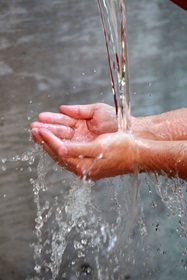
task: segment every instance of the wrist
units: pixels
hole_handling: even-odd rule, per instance
[[[138,152],[138,164],[139,172],[159,172],[160,170],[161,165],[162,157],[164,151],[162,151],[162,146],[159,144],[162,142],[158,141],[143,139],[137,139],[135,140]]]
[[[139,156],[139,172],[154,172],[160,175],[166,175],[166,174],[170,177],[174,177],[176,176],[178,172],[177,159],[179,152],[176,148],[173,149],[172,143],[169,141],[159,141],[143,139],[138,140],[137,138],[136,143],[138,148]]]

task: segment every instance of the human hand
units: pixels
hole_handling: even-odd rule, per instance
[[[103,103],[95,103],[97,104],[82,105],[60,106],[60,113],[45,112],[38,115],[39,122],[35,122],[31,124],[31,130],[34,128],[46,128],[52,132],[55,135],[61,139],[81,142],[84,141],[90,141],[94,140],[98,136],[106,133],[117,132],[118,126],[114,107],[108,105]],[[148,130],[150,126],[145,117],[135,118],[137,117],[131,117],[132,129],[133,134],[138,137],[158,140],[158,136]]]
[[[39,115],[39,122],[31,123],[31,129],[33,133],[35,141],[42,145],[45,151],[61,166],[73,172],[83,178],[95,180],[101,178],[134,172],[139,168],[140,172],[156,172],[161,175],[164,172],[170,176],[176,176],[186,179],[186,155],[181,156],[181,151],[186,150],[186,142],[187,138],[186,127],[187,109],[185,108],[164,113],[159,115],[135,118],[131,117],[132,129],[131,133],[117,132],[117,121],[114,109],[108,105],[104,104],[94,104],[90,105],[60,106],[60,114],[48,113],[43,113]],[[176,168],[176,162],[180,163]]]
[[[125,173],[133,172],[134,151],[132,138],[128,134],[116,132],[118,127],[114,108],[106,104],[100,103],[88,105],[60,106],[60,113],[52,113],[48,112],[39,114],[38,118],[40,122],[35,122],[31,124],[31,128],[35,141],[42,145],[45,151],[61,166],[73,172],[79,176],[94,180],[105,177],[113,176]],[[123,162],[123,157],[126,153],[125,159]]]
[[[33,128],[32,132],[36,138],[38,143],[42,145],[45,151],[61,166],[74,173],[78,176],[86,179],[97,180],[101,178],[110,177],[123,174],[131,173],[136,170],[138,161],[138,154],[135,143],[131,135],[123,132],[112,133],[99,136],[93,141],[78,142],[66,141],[60,139],[47,129],[43,128]]]
[[[31,130],[35,128],[46,128],[52,132],[56,136],[61,139],[65,140],[69,140],[79,142],[86,142],[94,140],[98,136],[105,133],[109,133],[117,131],[117,123],[116,116],[114,108],[106,104],[100,103],[95,103],[97,104],[84,105],[60,106],[60,113],[53,113],[47,112],[39,114],[38,118],[40,122],[35,122],[31,124]]]
[[[132,149],[132,139],[129,134],[112,133],[117,131],[117,122],[114,108],[106,104],[98,103],[99,104],[85,105],[61,106],[60,109],[60,113],[52,113],[48,112],[39,114],[38,118],[40,122],[35,122],[31,124],[31,129],[33,133],[35,141],[42,145],[45,151],[61,166],[73,172],[79,176],[94,179],[113,176],[134,171],[133,161],[134,155],[134,149],[128,150],[129,144]],[[144,121],[139,121],[139,119],[132,117],[132,122],[133,134],[138,137],[147,138],[154,138],[149,132],[145,131]],[[69,153],[65,155],[61,152],[62,148],[60,147],[70,147],[70,149],[77,149],[76,155]],[[124,152],[126,156],[124,161],[123,159]],[[120,138],[122,140],[118,143]]]

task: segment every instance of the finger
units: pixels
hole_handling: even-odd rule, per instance
[[[38,130],[37,128],[33,128],[31,129],[32,137],[34,141],[35,142],[39,144],[41,141],[41,139],[39,135]]]
[[[32,123],[30,127],[32,131],[32,129],[36,128],[40,129],[41,128],[45,128],[49,130],[56,136],[61,139],[71,140],[74,134],[74,130],[70,127],[65,126],[61,125],[57,125],[44,123],[38,122],[37,122]]]
[[[99,147],[95,147],[95,142],[84,143],[80,143],[66,142],[62,141],[48,130],[46,129],[41,129],[40,128],[39,133],[42,138],[58,155],[58,156],[65,157],[73,158],[82,157],[89,157],[93,158],[97,157],[100,153],[99,152]]]
[[[99,104],[95,103],[97,104],[82,105],[78,105],[64,106],[64,105],[59,108],[61,109],[59,109],[62,114],[65,114],[73,118],[78,119],[90,119],[92,118],[95,111],[99,106]]]
[[[55,161],[62,167],[72,172],[81,178],[85,178],[86,180],[90,179],[95,180],[100,178],[101,176],[100,174],[101,168],[98,168],[97,162],[103,159],[95,158],[85,158],[79,157],[73,158],[63,157],[58,153],[56,151],[52,146],[51,148],[51,141],[49,145],[47,140],[46,142],[47,137],[43,137],[44,135],[49,137],[50,131],[49,131],[48,135],[46,130],[44,130],[40,131],[39,129],[35,128],[32,131],[36,138],[38,143],[43,146],[43,148],[51,157]],[[61,145],[62,141],[59,141],[59,145]]]
[[[57,162],[59,161],[58,155],[56,155],[54,150],[46,143],[42,137],[39,132],[39,129],[35,128],[32,131],[32,132],[34,136],[37,141],[37,143],[41,145],[46,152]]]
[[[93,164],[94,161],[93,158],[64,158],[57,153],[54,148],[51,147],[51,144],[50,146],[46,140],[45,142],[45,137],[40,136],[42,135],[39,130],[35,128],[34,130],[33,128],[33,133],[37,139],[38,144],[42,145],[43,149],[48,153],[51,158],[55,161],[62,167],[72,172],[81,178],[86,177],[90,168]]]
[[[51,145],[51,141],[49,146],[48,142],[45,137],[42,137],[43,134],[44,136],[44,130],[42,135],[38,129],[34,128],[32,131],[36,139],[38,144],[42,145],[43,149],[61,166],[64,167],[68,170],[75,173],[76,175],[80,176],[88,170],[91,165],[93,161],[93,159],[75,158],[64,158],[60,156],[59,155]],[[61,144],[61,142],[58,143]]]
[[[57,113],[45,112],[38,114],[38,118],[40,122],[51,124],[58,124],[71,127],[74,127],[77,122],[77,120],[73,119],[73,118],[63,114]]]

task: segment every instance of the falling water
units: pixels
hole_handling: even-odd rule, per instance
[[[118,279],[130,279],[127,272],[132,270],[128,267],[136,264],[136,254],[138,249],[143,253],[147,253],[145,246],[141,244],[147,235],[147,229],[140,205],[140,181],[137,173],[131,177],[111,179],[110,183],[112,187],[111,202],[108,196],[108,202],[112,204],[106,208],[110,210],[110,216],[113,217],[113,222],[109,221],[105,218],[103,213],[93,200],[92,182],[81,181],[73,179],[70,183],[69,190],[63,192],[63,196],[55,197],[53,202],[46,201],[42,206],[40,201],[42,195],[48,188],[45,179],[48,170],[45,157],[42,152],[39,154],[38,175],[37,179],[32,181],[37,212],[35,231],[37,238],[37,242],[33,245],[34,249],[35,269],[36,275],[35,280],[44,279],[73,279],[97,279],[101,280]],[[127,43],[125,5],[125,0],[98,0],[99,7],[106,43],[110,73],[119,130],[130,131],[131,126],[130,119],[131,111],[128,66]],[[157,192],[170,209],[176,214],[176,209],[171,208],[175,197],[180,206],[180,210],[177,216],[184,215],[185,206],[183,193],[175,191],[175,196],[168,192],[164,193],[163,183],[156,177],[157,182],[155,184]],[[133,239],[133,227],[137,222],[141,241],[136,243]],[[74,257],[71,259],[65,258],[68,251]],[[143,264],[151,276],[154,270],[150,272],[146,266],[146,260]],[[91,266],[87,261],[88,258],[94,260]],[[185,229],[185,224],[180,219],[182,227]],[[158,230],[158,223],[156,223],[156,230]],[[149,189],[151,189],[149,181],[148,183]],[[79,263],[84,263],[79,267]],[[52,226],[48,226],[51,222]]]
[[[112,183],[113,192],[112,197],[116,203],[110,207],[112,216],[117,217],[112,224],[105,219],[101,210],[95,206],[92,201],[91,182],[75,180],[71,182],[70,190],[64,197],[63,201],[57,198],[52,206],[48,201],[41,207],[40,198],[42,191],[46,189],[45,178],[47,170],[44,156],[41,153],[38,168],[38,178],[33,181],[34,199],[37,207],[36,230],[37,241],[34,245],[34,256],[35,262],[36,280],[45,275],[44,279],[48,277],[53,280],[57,279],[60,274],[66,279],[70,278],[71,273],[75,270],[77,279],[82,279],[86,274],[94,279],[104,280],[111,279],[120,279],[124,278],[126,268],[122,266],[122,262],[126,259],[126,262],[134,262],[134,253],[128,254],[128,261],[124,255],[131,241],[131,231],[139,212],[139,190],[140,182],[137,176],[120,181],[116,184]],[[105,36],[115,105],[119,126],[119,130],[130,131],[130,98],[128,70],[126,33],[125,5],[124,1],[110,1],[98,1]],[[68,249],[77,252],[75,258],[70,265],[71,271],[68,275],[68,267],[65,271],[61,271],[62,264],[69,241],[69,240],[76,230],[76,236],[73,242],[73,248]],[[91,266],[85,265],[81,272],[74,268],[80,259],[86,259],[90,257],[90,253],[95,260],[96,274],[93,275]],[[146,229],[143,220],[140,219],[139,222],[142,235],[145,235]],[[46,234],[46,226],[51,219],[53,219],[53,228]],[[126,184],[125,190],[121,187]]]
[[[98,4],[104,33],[108,58],[111,80],[112,89],[114,97],[114,103],[116,111],[118,122],[118,127],[119,131],[130,132],[131,128],[131,112],[130,91],[129,78],[128,59],[127,36],[126,11],[125,0],[98,0]],[[129,181],[127,185],[134,186],[129,188],[129,201],[127,202],[129,206],[128,208],[129,218],[127,223],[125,227],[126,236],[129,236],[131,230],[135,222],[139,212],[139,197],[140,183],[138,171],[133,175],[133,180]],[[128,186],[125,187],[128,189]]]
[[[110,72],[112,88],[114,97],[114,102],[118,119],[118,123],[119,129],[125,131],[129,131],[131,126],[130,121],[131,108],[130,99],[129,75],[128,66],[127,40],[126,19],[125,0],[98,0],[98,2],[104,33],[106,44]]]

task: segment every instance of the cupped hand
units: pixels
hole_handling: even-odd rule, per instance
[[[118,128],[116,116],[114,108],[106,104],[100,103],[86,105],[60,106],[60,113],[52,113],[48,112],[42,113],[38,116],[39,121],[31,124],[31,130],[35,141],[42,145],[45,151],[61,166],[73,172],[79,176],[94,180],[101,178],[113,176],[133,172],[137,161],[137,153],[132,135],[122,132],[117,132]],[[157,137],[151,134],[147,129],[146,122],[142,119],[132,117],[132,132],[135,137],[154,139]]]
[[[121,132],[105,134],[99,136],[92,141],[82,142],[65,141],[57,137],[49,130],[45,128],[33,128],[32,132],[36,138],[37,142],[41,144],[46,152],[61,166],[74,173],[78,176],[82,178],[94,180],[107,177],[112,177],[118,175],[134,172],[136,170],[138,161],[138,153],[135,142],[131,134]]]
[[[93,140],[100,135],[106,133],[116,132],[118,127],[116,118],[115,109],[107,104],[99,103],[87,105],[82,105],[60,106],[60,113],[56,113],[46,112],[39,114],[38,118],[39,122],[35,122],[31,124],[31,130],[35,128],[39,129],[46,128],[52,132],[56,136],[61,139],[65,140],[69,140],[79,142],[87,142]]]

